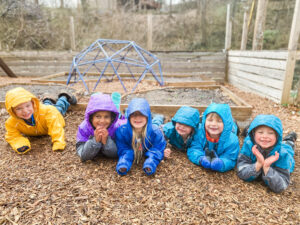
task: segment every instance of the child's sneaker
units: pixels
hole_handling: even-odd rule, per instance
[[[293,131],[289,133],[283,138],[283,141],[289,141],[296,142],[297,138],[297,133]]]
[[[63,92],[59,94],[58,97],[59,98],[63,96],[64,96],[66,97],[68,102],[72,105],[76,105],[77,104],[77,100],[75,96],[69,93]]]

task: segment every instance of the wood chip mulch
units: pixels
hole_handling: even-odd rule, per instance
[[[1,118],[0,141],[0,224],[169,224],[299,224],[300,177],[299,160],[300,118],[299,109],[292,107],[285,107],[251,93],[244,92],[230,85],[226,85],[231,91],[254,107],[252,117],[258,114],[275,114],[282,120],[285,134],[290,131],[295,130],[298,134],[298,139],[295,156],[296,162],[295,170],[291,176],[291,183],[287,190],[280,194],[273,193],[260,181],[248,183],[239,179],[234,171],[221,174],[203,169],[191,163],[183,153],[173,152],[172,158],[164,161],[160,164],[155,175],[148,177],[142,171],[142,165],[134,165],[127,176],[121,177],[116,173],[115,168],[117,161],[112,159],[98,158],[94,161],[82,163],[77,156],[75,148],[77,127],[84,118],[84,112],[71,111],[66,114],[66,134],[67,148],[61,152],[52,152],[50,137],[31,137],[32,149],[28,154],[18,155],[10,148],[4,139],[5,132],[4,123],[8,116],[4,109],[0,109]],[[0,82],[7,82],[8,78],[0,78]]]

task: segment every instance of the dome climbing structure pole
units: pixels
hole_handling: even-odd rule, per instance
[[[128,73],[129,79],[137,81],[132,90],[133,92],[139,83],[144,79],[147,73],[152,74],[155,79],[161,86],[164,84],[160,60],[154,55],[148,51],[145,50],[132,41],[120,40],[99,39],[83,50],[73,58],[67,81],[68,86],[72,80],[75,83],[82,81],[87,91],[90,92],[86,80],[87,74],[94,74],[99,77],[92,91],[95,91],[102,78],[105,78],[108,82],[113,80],[114,76],[117,76],[125,91],[128,92],[121,77],[121,73]]]

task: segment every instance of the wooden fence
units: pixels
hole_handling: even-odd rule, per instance
[[[224,82],[226,61],[226,54],[221,52],[153,52],[161,61],[163,73],[172,74],[202,75],[205,75],[220,82]],[[0,56],[10,68],[17,76],[33,76],[40,77],[61,72],[69,72],[73,57],[79,53],[77,52],[71,52],[63,51],[65,52],[45,51],[13,51],[11,52],[0,52]],[[4,72],[0,67],[0,76],[6,76]]]
[[[280,102],[281,101],[283,86],[284,88],[284,80],[286,69],[287,60],[288,52],[286,51],[228,51],[228,82],[241,89],[255,92],[255,93],[273,100],[276,102]]]

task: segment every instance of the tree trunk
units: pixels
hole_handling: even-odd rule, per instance
[[[172,0],[170,0],[169,9],[169,15],[171,18],[172,14]]]
[[[206,12],[207,4],[206,0],[198,0],[197,3],[197,15],[201,16],[200,17],[200,28],[201,32],[200,36],[201,40],[201,46],[206,46],[207,44],[207,29]]]
[[[60,8],[64,8],[64,0],[60,0],[60,4],[61,2],[60,7]]]

